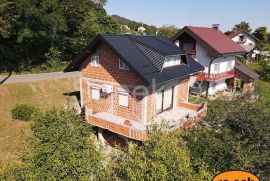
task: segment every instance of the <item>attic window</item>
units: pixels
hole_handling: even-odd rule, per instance
[[[187,64],[187,60],[186,55],[174,55],[170,56],[166,56],[165,58],[164,65],[163,67],[165,67],[163,68],[177,65],[183,64]]]
[[[124,70],[129,70],[129,67],[128,66],[123,60],[119,59],[119,69]]]

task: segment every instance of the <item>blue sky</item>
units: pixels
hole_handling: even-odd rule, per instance
[[[220,23],[220,29],[224,31],[229,30],[236,24],[244,20],[249,22],[253,30],[259,26],[267,26],[270,32],[270,0],[108,0],[108,1],[105,7],[109,15],[116,14],[129,19],[157,26],[168,25],[175,25],[180,28],[185,25],[204,26],[210,26],[215,23]]]

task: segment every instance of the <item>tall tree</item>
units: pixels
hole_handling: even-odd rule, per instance
[[[252,31],[252,29],[250,27],[249,23],[245,21],[244,21],[240,22],[240,23],[235,25],[233,29],[234,30],[243,30],[249,33],[253,32]]]
[[[268,41],[269,39],[269,35],[267,29],[267,27],[259,27],[254,31],[253,35],[254,33],[254,36],[258,38],[259,40],[257,43],[257,47],[261,50],[270,50],[270,46]]]

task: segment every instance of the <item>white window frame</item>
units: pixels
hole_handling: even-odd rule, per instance
[[[164,61],[163,68],[169,67],[177,65],[180,65],[181,63],[181,55],[173,55],[171,56],[166,56]]]
[[[124,70],[129,70],[129,68],[127,64],[121,59],[119,57],[119,69]]]
[[[125,92],[120,92],[118,93],[119,99],[119,105],[124,107],[128,107],[128,98],[129,94]],[[123,99],[126,98],[126,100]]]
[[[100,66],[100,58],[98,54],[95,54],[91,56],[91,66],[96,66],[96,67]]]
[[[91,87],[91,98],[94,100],[100,100],[100,90],[102,90],[98,87]],[[95,94],[94,91],[97,91]]]
[[[214,74],[218,74],[220,70],[220,64],[219,63],[215,63],[213,68],[213,72]],[[217,66],[217,70],[215,69]]]

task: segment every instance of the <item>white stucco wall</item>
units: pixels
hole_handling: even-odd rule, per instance
[[[217,58],[212,62],[211,67],[211,72],[209,73],[219,73],[226,72],[227,70],[227,62],[232,62],[232,68],[234,67],[235,63],[235,56],[229,55],[231,56],[222,56]],[[212,57],[208,56],[207,51],[203,46],[198,43],[196,45],[196,59],[200,64],[204,66],[205,69],[204,72],[208,73],[208,70],[210,62],[214,57]],[[219,72],[214,72],[214,64],[215,64],[218,63],[219,65]]]
[[[235,42],[239,42],[239,37],[243,35],[244,37],[245,35],[246,41],[242,44],[245,45],[252,45],[250,44],[255,45],[255,42],[256,40],[248,35],[244,33],[241,33],[231,39]]]
[[[230,70],[227,70],[227,66],[228,62],[232,62],[231,63],[232,70],[234,68],[235,64],[235,55],[231,55],[227,56],[222,56],[217,58],[213,61],[211,65],[211,69],[210,73],[220,73],[225,72]],[[196,60],[202,65],[203,65],[205,69],[204,72],[208,73],[209,65],[210,61],[215,57],[212,57],[208,56],[207,51],[202,45],[197,42],[196,47]],[[226,84],[225,80],[220,80],[222,81],[216,82],[215,88],[213,83],[210,83],[208,93],[210,94],[208,95],[212,95],[217,91],[222,90],[227,88],[227,84]],[[214,64],[217,64],[215,63],[219,64],[219,72],[215,72],[214,69]],[[190,82],[190,85],[194,84],[194,82]]]
[[[227,84],[226,84],[225,80],[220,80],[222,81],[216,82],[216,83],[215,87],[213,84],[215,83],[210,83],[208,91],[210,91],[208,93],[209,95],[213,95],[215,92],[226,89],[227,88]]]

